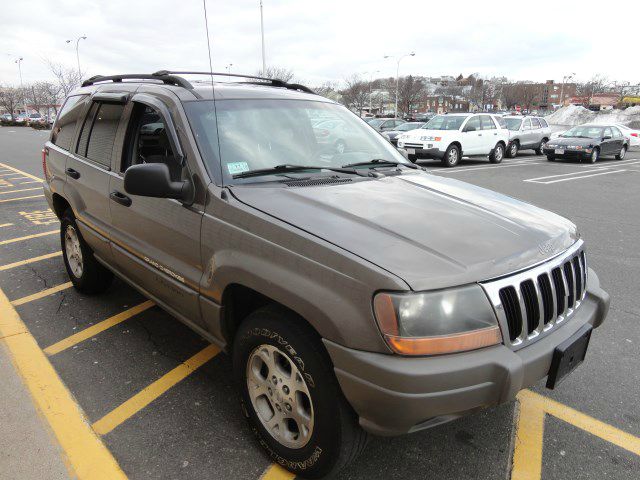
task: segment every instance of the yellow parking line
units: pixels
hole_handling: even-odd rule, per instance
[[[32,175],[25,172],[3,163],[0,163],[0,167],[3,167],[17,173],[21,173],[24,176],[30,178],[34,180],[42,181],[42,179],[37,177],[37,176]]]
[[[291,480],[297,476],[277,464],[273,464],[261,475],[260,480]]]
[[[15,193],[28,191],[41,190],[41,187],[33,187],[35,188],[30,188],[14,190],[4,191],[0,191],[0,195],[5,194]]]
[[[12,223],[6,223],[4,224],[0,224],[0,228],[4,227],[11,226],[14,224]]]
[[[44,349],[44,352],[48,355],[53,355],[61,352],[110,328],[148,309],[155,304],[151,301],[146,301],[96,324],[66,338]]]
[[[31,235],[0,241],[0,245],[3,245],[21,241],[30,239],[59,233],[59,230],[52,230],[54,231],[49,231]]]
[[[126,476],[108,450],[90,427],[84,414],[62,382],[50,363],[42,352],[4,293],[0,289],[0,337],[10,353],[14,365],[28,389],[39,412],[48,422],[60,445],[65,457],[65,462],[72,476],[81,480],[126,480]]]
[[[40,195],[29,196],[16,198],[15,198],[0,200],[0,203],[4,203],[22,200],[31,199],[35,198],[44,197],[44,194]]]
[[[13,172],[9,173],[4,173],[0,174],[0,177],[3,177],[17,175],[22,175],[18,172]],[[19,178],[21,177],[16,177]]]
[[[60,251],[47,254],[8,264],[0,266],[0,271],[4,271],[20,266],[59,256],[63,253]]]
[[[23,297],[13,301],[10,303],[14,306],[19,306],[45,297],[61,291],[71,287],[72,283],[67,281],[66,283],[50,288],[41,291],[34,294]]]
[[[104,435],[110,432],[155,400],[172,387],[192,373],[220,352],[219,348],[214,345],[209,345],[198,353],[154,382],[134,396],[97,421],[92,426],[94,431],[100,435]]]
[[[541,476],[544,426],[545,412],[534,403],[530,402],[526,397],[520,398],[515,443],[513,457],[513,465],[511,475],[511,480],[540,480]]]
[[[551,399],[527,390],[524,390],[518,394],[518,398],[522,401],[526,402],[556,417],[604,440],[640,456],[640,438],[623,431]]]
[[[15,184],[18,185],[22,185],[38,183],[41,184],[44,182],[41,180],[29,180],[31,181],[22,182]]]

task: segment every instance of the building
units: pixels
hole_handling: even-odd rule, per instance
[[[605,110],[610,110],[618,106],[621,97],[616,93],[606,92],[604,93],[595,93],[590,96],[573,96],[565,99],[564,105],[579,105],[594,111]]]
[[[544,109],[552,109],[554,106],[567,105],[567,99],[575,96],[577,89],[577,83],[557,83],[553,80],[548,80],[543,84],[537,84],[540,91],[538,107]]]
[[[418,106],[418,112],[421,113],[433,112],[439,114],[447,112],[465,112],[469,111],[469,102],[459,97],[443,95],[431,95],[426,97]]]

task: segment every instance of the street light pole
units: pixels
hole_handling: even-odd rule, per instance
[[[77,66],[79,77],[83,76],[82,75],[81,72],[79,56],[79,41],[81,40],[85,40],[88,38],[85,36],[81,36],[76,39],[76,48],[75,46],[76,52],[77,62]],[[66,40],[66,43],[70,43],[73,41],[71,40]]]
[[[230,75],[230,70],[233,65],[232,63],[231,63],[226,66],[226,67],[228,75],[229,75]],[[228,78],[228,80],[230,80],[230,76]]]
[[[395,106],[395,110],[394,114],[396,119],[398,116],[398,105],[399,83],[399,69],[400,63],[402,59],[408,56],[415,56],[415,52],[412,52],[396,58],[397,64],[396,79],[396,83]],[[393,58],[391,56],[387,55],[384,56],[385,59],[389,58]]]
[[[264,30],[263,13],[263,4],[262,0],[260,0],[260,16],[261,30],[262,52],[262,76],[266,76],[266,71],[265,50]]]
[[[563,76],[563,80],[561,88],[560,103],[561,109],[564,105],[563,106],[564,97],[564,88],[566,81],[572,78],[575,74],[576,73],[571,73],[573,74]]]
[[[372,108],[372,79],[373,75],[380,72],[380,70],[376,70],[378,71],[370,72],[363,72],[370,75],[369,88],[369,114],[371,114]]]
[[[23,57],[20,57],[14,61],[18,65],[20,82],[22,99],[23,101],[23,106],[25,114],[25,116],[28,116],[27,108],[26,103],[24,92],[23,82],[21,70],[21,62],[23,61]]]

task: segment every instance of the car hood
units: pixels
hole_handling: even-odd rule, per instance
[[[408,138],[416,139],[422,136],[439,136],[441,137],[448,134],[453,133],[457,133],[457,130],[442,130],[420,129],[412,130],[404,133],[408,135]]]
[[[586,138],[568,138],[559,137],[552,139],[549,143],[553,145],[565,146],[574,145],[579,146],[583,146],[596,145],[600,143],[598,139]]]
[[[400,277],[414,290],[428,290],[469,283],[496,277],[534,265],[567,249],[578,237],[575,226],[569,221],[557,215],[504,195],[456,180],[434,176],[424,172],[412,172],[400,175],[333,185],[297,187],[255,185],[231,186],[232,193],[241,202],[334,244]]]

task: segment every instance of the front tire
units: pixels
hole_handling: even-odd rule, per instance
[[[460,149],[455,145],[450,145],[445,152],[444,156],[442,160],[443,165],[450,168],[456,166],[459,162],[461,154]]]
[[[536,155],[543,155],[544,153],[544,148],[545,148],[548,141],[546,138],[542,140],[538,148],[536,149],[535,150]]]
[[[94,257],[93,252],[89,246],[84,240],[78,228],[73,211],[69,208],[64,213],[61,220],[61,247],[63,254],[63,259],[69,277],[75,288],[84,293],[92,294],[102,292],[108,288],[112,282],[113,278],[113,273],[100,264]]]
[[[333,372],[332,364],[318,334],[299,317],[286,309],[276,306],[266,306],[250,314],[239,327],[233,346],[233,371],[241,396],[243,411],[260,444],[274,461],[296,474],[311,478],[319,478],[336,472],[355,459],[367,444],[367,435],[359,426],[355,415],[343,396]]]
[[[587,160],[588,163],[596,163],[599,158],[600,153],[599,149],[595,148],[592,151],[591,155]]]
[[[506,155],[509,158],[515,158],[517,155],[519,148],[519,146],[517,142],[513,142],[509,147],[507,150]]]
[[[624,159],[626,154],[627,148],[626,146],[623,146],[619,154],[618,154],[614,157],[618,160],[622,160]]]
[[[502,143],[498,143],[490,154],[489,157],[490,162],[496,164],[501,163],[504,157],[504,146]]]
[[[556,159],[554,155],[547,155],[547,160],[550,161],[555,161],[555,159]]]

